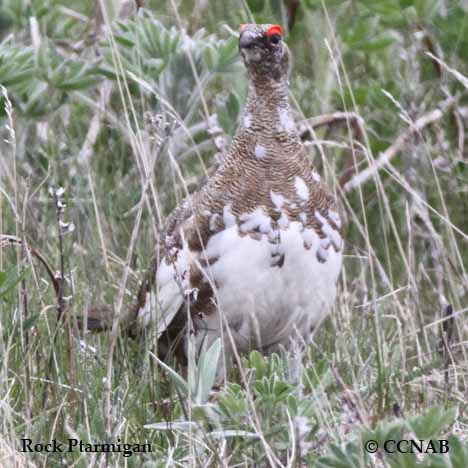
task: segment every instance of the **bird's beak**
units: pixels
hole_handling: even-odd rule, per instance
[[[247,30],[243,32],[242,32],[240,36],[239,43],[239,48],[242,49],[247,49],[251,47],[255,44],[257,34],[251,31]]]

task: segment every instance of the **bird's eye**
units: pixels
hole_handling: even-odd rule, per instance
[[[281,40],[283,31],[280,25],[270,25],[266,31],[266,35],[270,42],[271,43],[275,45],[279,43]]]
[[[271,43],[276,45],[277,44],[281,41],[281,36],[278,34],[272,34],[270,37],[270,41]]]

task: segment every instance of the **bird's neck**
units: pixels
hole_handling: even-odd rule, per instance
[[[288,100],[288,82],[287,77],[276,80],[269,78],[253,76],[249,76],[249,82],[247,98],[244,110],[244,116],[250,116],[252,123],[271,125],[276,122],[279,123],[280,115],[280,110],[284,113],[290,114],[290,108]],[[264,127],[264,125],[259,126]]]
[[[293,120],[288,98],[288,84],[286,76],[283,80],[263,79],[254,79],[249,75],[248,97],[242,113],[238,130],[233,140],[228,154],[225,160],[225,167],[236,166],[241,159],[251,165],[265,169],[282,165],[291,160],[295,160],[300,157],[303,149],[301,141]]]

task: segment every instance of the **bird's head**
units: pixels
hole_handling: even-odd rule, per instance
[[[244,24],[240,26],[239,44],[239,50],[243,61],[248,71],[255,76],[267,78],[270,77],[276,80],[287,77],[289,69],[289,52],[287,46],[283,42],[281,26],[269,24],[264,25],[248,24]]]

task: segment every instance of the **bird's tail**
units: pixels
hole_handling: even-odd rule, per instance
[[[155,285],[149,278],[154,278],[154,275],[149,275],[141,284],[136,299],[131,305],[124,309],[119,319],[119,327],[122,334],[136,340],[143,339],[152,331],[156,332],[158,344],[158,356],[165,361],[170,356],[175,356],[179,362],[185,362],[185,354],[183,346],[183,338],[186,332],[186,311],[178,303],[173,305],[179,309],[172,314],[170,320],[167,324],[158,323],[158,327],[152,327],[156,314],[152,313],[156,307],[154,291]],[[115,309],[112,305],[104,304],[85,308],[76,318],[79,330],[83,332],[99,333],[111,330],[116,319]],[[146,317],[150,317],[149,322]]]
[[[111,330],[117,317],[113,305],[106,304],[96,305],[97,306],[86,307],[75,317],[79,329],[84,332],[88,332],[97,333]],[[119,326],[121,330],[127,333],[130,337],[135,338],[140,334],[142,328],[138,322],[138,313],[141,308],[146,306],[146,302],[148,293],[151,289],[149,282],[146,278],[140,285],[138,294],[135,302],[123,310],[119,318]]]

